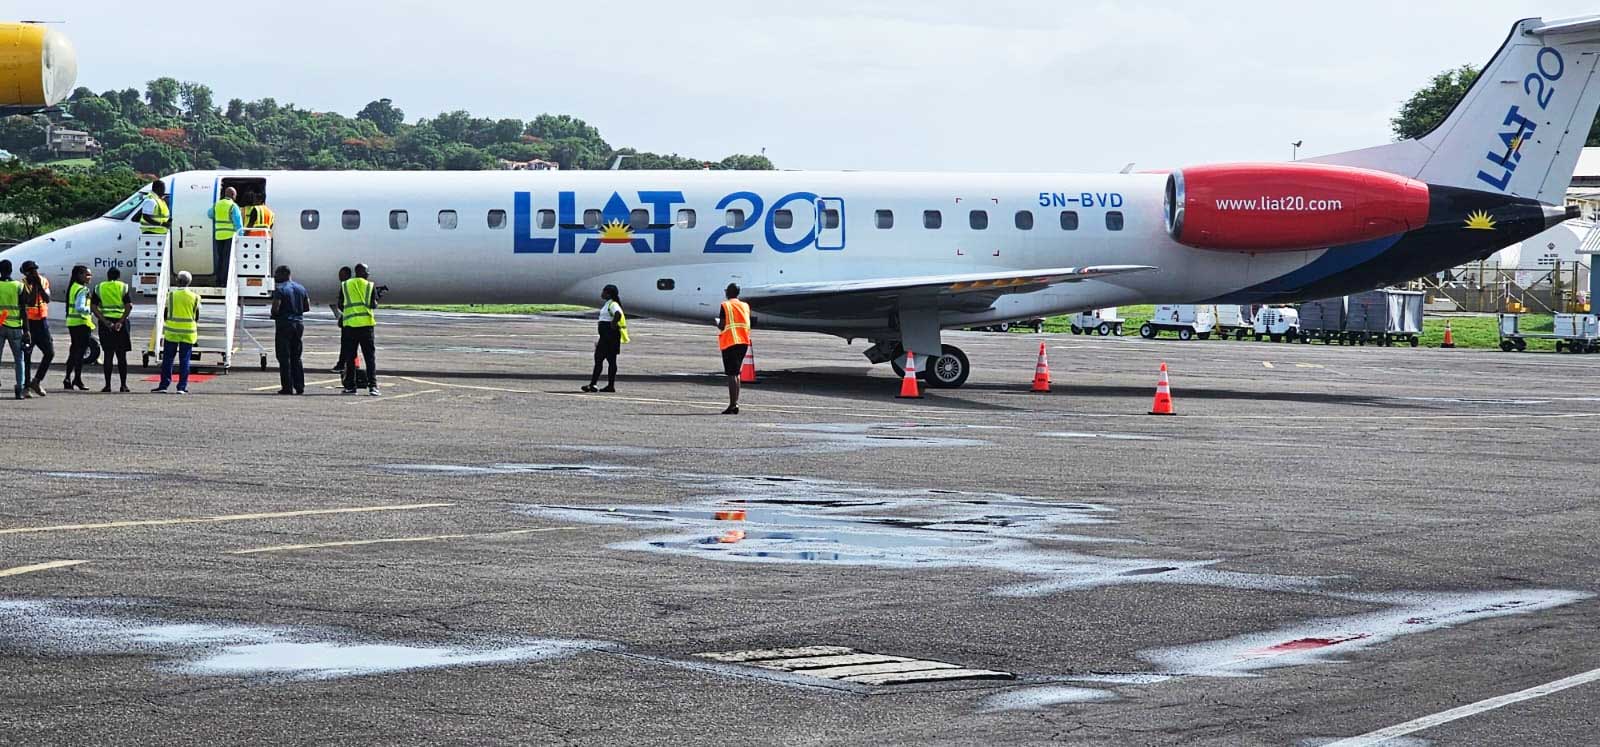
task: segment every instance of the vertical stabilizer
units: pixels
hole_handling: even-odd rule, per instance
[[[1532,18],[1518,22],[1501,48],[1444,121],[1419,139],[1311,159],[1317,162],[1368,168],[1413,177],[1424,182],[1535,199],[1548,204],[1561,204],[1600,103],[1600,78],[1595,75],[1600,53],[1600,15],[1550,22]]]

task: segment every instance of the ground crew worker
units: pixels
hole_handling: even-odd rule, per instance
[[[13,264],[8,260],[0,260],[0,340],[5,344],[0,346],[0,355],[4,354],[4,348],[9,347],[14,360],[16,382],[14,388],[15,399],[20,400],[32,397],[26,385],[29,383],[26,348],[30,341],[23,298],[23,284],[12,278]]]
[[[171,218],[170,209],[165,197],[165,184],[159,180],[152,183],[150,193],[141,207],[138,221],[140,225],[140,231],[142,235],[168,235],[170,228]]]
[[[726,300],[722,303],[717,323],[720,330],[719,339],[724,367],[724,372],[727,377],[729,393],[729,405],[722,414],[738,415],[741,388],[739,377],[740,369],[751,343],[751,313],[749,305],[738,299],[740,288],[736,283],[730,283],[725,290]]]
[[[267,204],[263,201],[246,209],[244,214],[245,236],[262,237],[269,236],[275,222],[275,215]]]
[[[198,339],[198,323],[201,305],[201,297],[189,288],[192,282],[192,275],[186,271],[180,271],[176,279],[177,288],[169,291],[163,325],[163,345],[159,385],[151,393],[166,393],[171,383],[175,362],[178,370],[177,394],[188,394],[187,390],[192,350]]]
[[[330,303],[330,308],[334,315],[336,323],[340,330],[341,348],[340,356],[330,372],[342,374],[344,370],[343,345],[343,315],[338,302]],[[340,287],[342,291],[343,284],[353,276],[351,268],[343,265],[339,270],[337,274]]]
[[[32,352],[35,348],[42,352],[38,366],[33,368],[33,377],[27,386],[34,396],[45,397],[43,383],[54,357],[54,349],[48,323],[49,304],[52,300],[49,280],[39,274],[36,262],[29,260],[22,264],[21,269],[24,276],[24,303],[27,315],[27,322],[32,344],[28,351],[29,363],[32,364]]]
[[[304,395],[305,379],[302,361],[303,345],[303,315],[310,310],[310,301],[308,293],[302,285],[292,280],[289,266],[280,266],[274,271],[275,287],[272,298],[271,315],[275,322],[274,344],[280,380],[279,395]]]
[[[103,393],[111,392],[111,375],[115,358],[120,380],[120,392],[127,393],[131,391],[127,384],[128,367],[127,355],[131,350],[131,333],[129,323],[133,308],[132,297],[128,284],[120,280],[120,270],[114,266],[107,270],[106,280],[99,283],[91,297],[93,313],[98,322],[99,335],[102,348],[104,379]]]
[[[66,365],[63,388],[67,391],[73,390],[88,391],[82,380],[82,370],[85,362],[91,355],[91,350],[95,345],[92,334],[95,328],[90,298],[91,292],[89,284],[92,279],[92,274],[86,265],[77,265],[71,271],[67,303],[67,325],[71,340]]]
[[[224,190],[223,196],[213,207],[214,239],[213,262],[213,274],[215,284],[220,287],[226,287],[233,239],[243,228],[241,211],[236,203],[237,193],[234,188],[229,187]]]
[[[341,320],[341,361],[344,367],[343,374],[344,394],[357,394],[356,367],[354,361],[358,349],[364,361],[369,386],[368,391],[369,396],[380,396],[375,373],[375,349],[374,332],[377,289],[368,276],[368,267],[362,263],[354,266],[354,277],[342,282],[339,309]]]
[[[617,371],[617,359],[622,344],[627,338],[626,318],[620,303],[619,290],[616,285],[610,284],[603,287],[601,294],[602,303],[598,317],[598,340],[595,347],[593,372],[589,383],[581,389],[585,392],[615,392],[615,383]],[[604,388],[597,388],[603,364],[609,364],[607,384]]]

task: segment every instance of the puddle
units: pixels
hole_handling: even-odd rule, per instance
[[[1105,690],[1064,686],[1046,686],[1010,690],[985,698],[979,709],[984,712],[996,712],[1026,710],[1039,710],[1059,705],[1079,703],[1102,702],[1117,699],[1116,693]]]
[[[1577,602],[1592,595],[1578,592],[1546,590],[1446,594],[1404,593],[1334,596],[1388,607],[1376,612],[1308,621],[1274,631],[1247,634],[1223,640],[1142,651],[1138,656],[1161,670],[1181,674],[1212,676],[1247,676],[1264,669],[1334,661],[1404,635],[1432,631],[1486,619],[1541,611]]]
[[[634,468],[605,465],[569,464],[527,464],[503,463],[479,466],[444,464],[398,464],[378,465],[379,469],[391,472],[465,476],[476,475],[500,475],[552,473],[591,477],[618,477],[634,472]]]
[[[997,595],[1034,596],[1069,590],[1137,583],[1195,584],[1254,589],[1289,590],[1314,588],[1318,580],[1228,572],[1211,568],[1215,561],[1104,557],[1081,552],[1039,547],[1040,543],[1130,544],[1128,540],[1079,534],[1068,529],[1106,524],[1115,513],[1107,507],[1083,502],[1058,502],[1008,494],[908,488],[888,489],[848,482],[787,477],[668,475],[674,485],[705,491],[691,503],[600,507],[559,505],[524,506],[525,513],[556,521],[634,525],[659,530],[657,535],[612,545],[615,549],[672,554],[731,562],[820,564],[890,568],[982,568],[1020,575],[1028,580],[995,589]]]
[[[182,674],[268,678],[297,681],[373,675],[413,670],[506,663],[519,663],[566,657],[588,651],[617,649],[619,644],[588,640],[520,639],[481,640],[466,644],[433,642],[423,645],[336,640],[346,636],[323,630],[224,623],[167,623],[140,617],[128,603],[65,603],[34,601],[0,601],[0,649],[17,649],[42,655],[142,655],[158,657],[157,668]]]

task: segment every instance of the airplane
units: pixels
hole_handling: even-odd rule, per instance
[[[76,53],[65,35],[35,22],[0,23],[0,116],[37,113],[58,105],[72,93],[77,73]]]
[[[1561,204],[1600,101],[1595,68],[1600,52],[1599,15],[1547,22],[1537,18],[1518,21],[1483,73],[1441,124],[1420,138],[1296,162],[1197,165],[1154,174],[986,174],[702,171],[326,172],[191,171],[164,177],[173,213],[173,270],[211,275],[211,205],[224,187],[267,199],[279,217],[266,262],[289,265],[316,298],[336,295],[335,269],[363,261],[391,291],[386,303],[593,303],[605,284],[616,284],[632,312],[705,324],[715,317],[727,283],[740,283],[762,329],[800,330],[871,342],[865,357],[903,370],[908,352],[928,386],[954,388],[966,383],[972,366],[964,351],[942,341],[941,330],[1139,303],[1282,303],[1341,295],[1410,280],[1481,258],[1576,216]],[[60,288],[73,265],[134,267],[141,192],[97,219],[28,241],[3,255],[16,261],[34,259]]]

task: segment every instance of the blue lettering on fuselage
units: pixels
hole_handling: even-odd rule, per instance
[[[1038,197],[1038,203],[1041,207],[1092,208],[1121,208],[1124,204],[1124,199],[1122,194],[1115,192],[1100,193],[1096,192],[1069,193],[1065,192],[1039,192]]]
[[[595,254],[607,245],[626,245],[639,254],[670,253],[676,208],[686,202],[681,190],[644,190],[637,192],[637,202],[632,204],[614,191],[601,210],[580,210],[575,191],[554,192],[554,207],[545,202],[536,207],[534,192],[516,192],[513,196],[513,252],[520,254]],[[753,253],[756,244],[737,241],[741,233],[765,239],[766,246],[781,253],[793,253],[809,247],[832,251],[843,250],[843,199],[823,198],[812,192],[794,192],[778,198],[768,210],[766,201],[754,191],[736,191],[721,197],[714,209],[726,215],[705,241],[703,253]],[[806,231],[790,241],[780,232],[790,231]],[[1120,195],[1115,195],[1117,205],[1121,204]],[[552,231],[555,235],[535,235]]]

